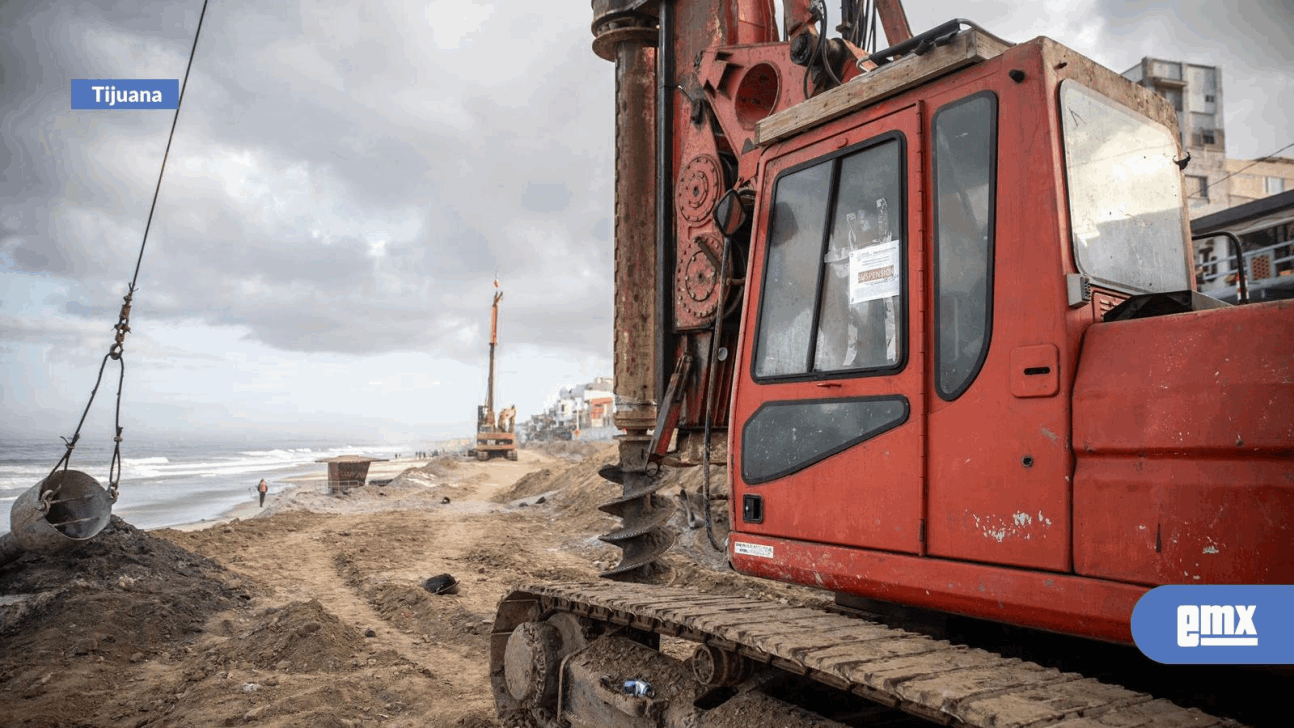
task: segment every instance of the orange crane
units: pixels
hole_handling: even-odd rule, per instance
[[[602,539],[624,550],[602,583],[522,586],[501,602],[492,637],[491,677],[504,722],[538,726],[868,725],[919,722],[979,726],[1205,725],[1215,720],[1171,701],[1255,720],[1270,674],[1211,669],[1202,684],[1162,670],[1133,648],[1133,607],[1158,585],[1294,584],[1294,356],[1294,301],[1232,307],[1196,294],[1175,110],[1168,101],[1046,37],[1014,45],[961,18],[912,36],[899,0],[843,3],[835,38],[824,2],[787,0],[783,37],[768,0],[593,0],[593,51],[616,65],[615,353],[619,463],[602,471],[621,491],[604,509],[622,522]],[[820,589],[835,601],[833,613],[667,588],[661,557],[672,545],[672,501],[659,495],[658,465],[707,459],[715,438],[726,438],[727,558],[737,572]],[[665,638],[695,642],[694,656],[683,662],[658,649]],[[891,46],[872,53],[877,22]]]
[[[514,461],[518,459],[515,429],[515,407],[505,408],[502,412],[495,414],[495,354],[498,342],[498,317],[499,305],[504,292],[495,290],[491,310],[491,322],[489,346],[487,393],[485,405],[478,406],[477,419],[477,430],[475,446],[469,450],[469,456],[475,456],[477,460],[487,461],[493,457],[502,456]],[[498,288],[497,279],[494,286]]]

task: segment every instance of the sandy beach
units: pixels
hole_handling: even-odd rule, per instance
[[[598,570],[616,562],[618,551],[596,539],[618,522],[596,508],[616,491],[596,474],[598,466],[615,459],[615,445],[564,443],[522,452],[518,462],[496,459],[485,464],[459,457],[374,463],[369,480],[393,479],[385,486],[369,485],[338,497],[308,479],[271,496],[261,510],[253,500],[216,521],[141,532],[120,521],[74,554],[56,557],[29,554],[0,569],[0,696],[5,725],[20,726],[447,726],[475,728],[498,725],[487,678],[489,635],[497,602],[513,586],[527,582],[595,580]],[[824,598],[817,592],[749,579],[728,571],[723,558],[677,514],[678,542],[667,558],[675,585],[814,603]],[[446,573],[459,580],[458,594],[434,595],[421,586],[428,577]],[[701,469],[670,475],[677,483],[695,489]]]
[[[305,490],[317,490],[322,493],[327,487],[327,476],[326,465],[320,463],[317,474],[305,475],[283,478],[281,482],[290,484],[289,489],[268,493],[265,508],[259,504],[259,499],[255,497],[226,510],[215,517],[169,527],[168,528],[181,531],[196,531],[227,523],[236,519],[245,519],[255,517],[263,512],[267,507],[273,509],[280,498]],[[384,461],[376,461],[370,464],[367,481],[374,481],[394,479],[408,470],[426,467],[434,458],[402,458]],[[446,455],[445,461],[453,459]]]

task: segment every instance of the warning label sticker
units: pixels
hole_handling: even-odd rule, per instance
[[[850,252],[849,275],[849,299],[851,305],[896,296],[900,293],[900,248],[898,240],[891,240]]]
[[[737,541],[733,544],[734,553],[744,555],[765,558],[773,558],[774,554],[774,548],[770,546]]]

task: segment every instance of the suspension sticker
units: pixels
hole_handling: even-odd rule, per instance
[[[849,275],[849,301],[851,305],[900,295],[900,246],[898,240],[890,240],[850,252]]]
[[[733,545],[734,553],[742,555],[751,556],[770,559],[774,557],[774,547],[769,545],[763,545],[737,541]]]

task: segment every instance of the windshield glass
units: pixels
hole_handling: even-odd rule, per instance
[[[1180,170],[1174,161],[1177,151],[1176,139],[1169,130],[1119,104],[1068,79],[1062,83],[1060,93],[1073,247],[1079,269],[1094,280],[1133,292],[1165,292],[1189,289],[1187,260],[1184,250]]]

